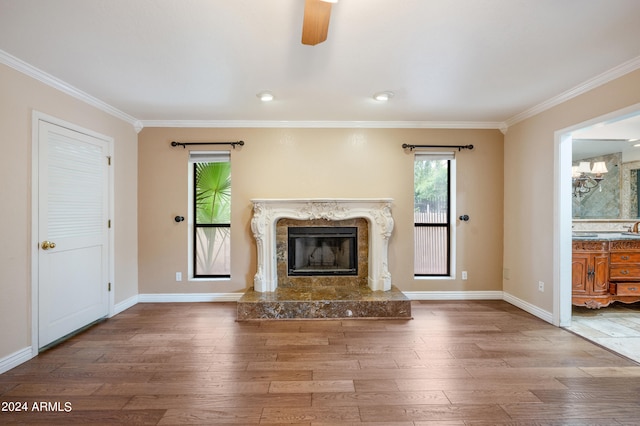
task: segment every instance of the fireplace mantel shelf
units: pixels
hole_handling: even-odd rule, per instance
[[[391,278],[388,268],[388,242],[393,230],[394,223],[391,213],[392,198],[358,198],[354,199],[338,198],[318,198],[300,199],[252,199],[253,215],[251,227],[257,246],[257,271],[254,277],[254,290],[258,292],[274,292],[277,286],[276,247],[276,224],[279,219],[286,218],[303,220],[322,219],[330,221],[358,218],[365,218],[369,225],[369,246],[368,255],[369,263],[368,286],[374,291],[387,291],[391,289]]]

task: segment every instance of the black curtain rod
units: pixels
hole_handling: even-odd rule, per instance
[[[470,150],[474,148],[474,146],[470,144],[468,145],[413,145],[404,143],[402,146],[403,149],[409,149],[412,151],[416,148],[457,148],[458,150],[459,151],[463,149],[470,149]]]
[[[187,145],[231,145],[233,149],[235,149],[237,145],[242,146],[244,145],[244,141],[231,142],[180,142],[172,141],[171,144],[172,147],[181,146],[185,149]]]

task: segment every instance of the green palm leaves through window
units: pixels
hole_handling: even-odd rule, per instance
[[[231,169],[229,161],[217,161],[215,162],[200,162],[194,163],[195,218],[194,259],[195,263],[194,276],[199,277],[230,277],[230,244],[231,192]]]

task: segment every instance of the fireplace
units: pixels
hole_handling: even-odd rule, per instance
[[[392,199],[253,199],[253,215],[250,227],[256,242],[256,269],[253,288],[246,291],[237,304],[237,321],[259,320],[377,318],[411,319],[411,301],[396,287],[391,284],[388,262],[388,246],[394,224],[391,214]],[[305,263],[299,259],[308,257],[320,246],[324,252],[313,256],[315,261]],[[339,251],[350,252],[348,257],[355,256],[354,260],[345,261]],[[356,275],[338,275],[351,270],[356,267]]]
[[[360,282],[374,291],[387,291],[391,289],[391,278],[388,267],[388,244],[394,224],[391,214],[391,199],[254,199],[251,227],[256,242],[257,252],[257,269],[254,278],[254,291],[259,292],[274,292],[278,286],[313,285],[321,278],[328,279],[339,285]],[[291,222],[297,222],[295,226],[332,228],[341,227],[358,227],[355,246],[351,253],[357,256],[356,276],[336,276],[332,271],[331,276],[290,276],[288,260],[289,255],[287,230],[291,227]],[[298,281],[311,278],[314,282]],[[278,230],[286,226],[284,233]]]
[[[357,227],[324,226],[320,227],[288,227],[288,276],[350,276],[358,274],[358,268]]]

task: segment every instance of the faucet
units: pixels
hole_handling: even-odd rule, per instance
[[[637,233],[638,233],[639,229],[640,222],[635,222],[630,228],[630,232]]]

